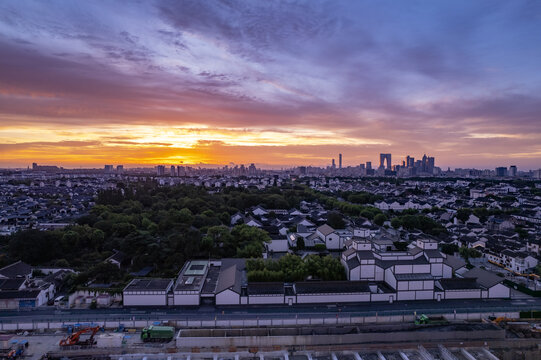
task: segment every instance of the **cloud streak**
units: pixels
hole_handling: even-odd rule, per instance
[[[393,152],[393,157],[430,152],[441,166],[493,166],[513,161],[523,167],[538,167],[541,102],[541,74],[534,59],[541,59],[541,49],[535,35],[541,31],[541,4],[524,1],[509,2],[479,1],[414,1],[402,4],[394,2],[280,1],[255,1],[217,0],[205,2],[185,0],[130,3],[119,1],[100,1],[76,5],[68,1],[0,3],[0,138],[3,148],[0,166],[22,166],[36,159],[73,163],[77,160],[61,156],[70,141],[97,142],[107,151],[123,150],[127,162],[177,161],[176,153],[190,154],[184,161],[251,162],[261,148],[280,149],[266,155],[271,164],[325,164],[340,151],[354,163],[376,159],[378,152]],[[42,132],[49,132],[56,140],[47,145],[55,156],[44,155],[37,140]],[[80,163],[100,165],[101,158],[82,157]]]

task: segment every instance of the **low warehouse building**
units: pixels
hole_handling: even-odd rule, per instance
[[[123,300],[124,306],[168,306],[168,297],[167,295],[173,285],[173,279],[163,279],[151,278],[149,279],[134,279],[123,289]]]

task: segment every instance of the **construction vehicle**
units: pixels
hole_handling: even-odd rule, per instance
[[[61,346],[84,345],[93,345],[96,343],[94,339],[95,334],[102,328],[99,325],[94,327],[90,327],[84,328],[70,335],[66,338],[61,340],[59,344]],[[81,335],[85,334],[90,332],[90,337],[84,340],[80,339]]]
[[[19,358],[24,356],[24,352],[25,350],[28,346],[28,342],[27,340],[23,340],[19,341],[15,340],[10,343],[13,345],[6,354],[1,356],[2,359],[10,359],[10,360]]]
[[[437,317],[430,317],[424,314],[421,315],[416,317],[415,321],[415,325],[441,325],[448,324],[448,322],[443,316]]]
[[[150,326],[143,329],[141,334],[141,338],[144,342],[148,342],[152,341],[157,342],[167,342],[172,340],[174,336],[175,332],[174,327],[168,326]]]
[[[15,359],[20,357],[24,355],[23,354],[25,349],[23,344],[18,344],[18,346],[10,351],[7,356],[8,359]]]
[[[514,320],[511,319],[503,316],[501,317],[495,318],[492,322],[498,325],[503,322],[506,323]]]

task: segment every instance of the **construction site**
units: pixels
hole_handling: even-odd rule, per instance
[[[455,320],[450,321],[442,317],[419,315],[412,323],[399,323],[344,325],[236,327],[180,328],[173,322],[157,322],[143,328],[124,327],[106,328],[99,324],[63,324],[62,328],[0,334],[1,359],[17,359],[140,360],[352,360],[528,360],[541,359],[541,321],[533,319],[489,318],[478,321]]]

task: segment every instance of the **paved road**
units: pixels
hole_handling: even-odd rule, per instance
[[[414,312],[427,314],[444,312],[451,313],[455,311],[459,313],[492,312],[505,312],[541,310],[541,299],[535,298],[506,300],[445,300],[440,302],[430,301],[361,304],[302,306],[258,306],[228,307],[218,308],[207,306],[196,308],[133,308],[99,309],[94,310],[82,309],[57,310],[53,308],[48,308],[29,311],[0,311],[0,322],[14,322],[61,321],[68,322],[72,321],[83,322],[108,320],[112,321],[121,320],[226,320],[267,319],[287,318],[294,316],[300,318],[364,316],[408,315]]]

